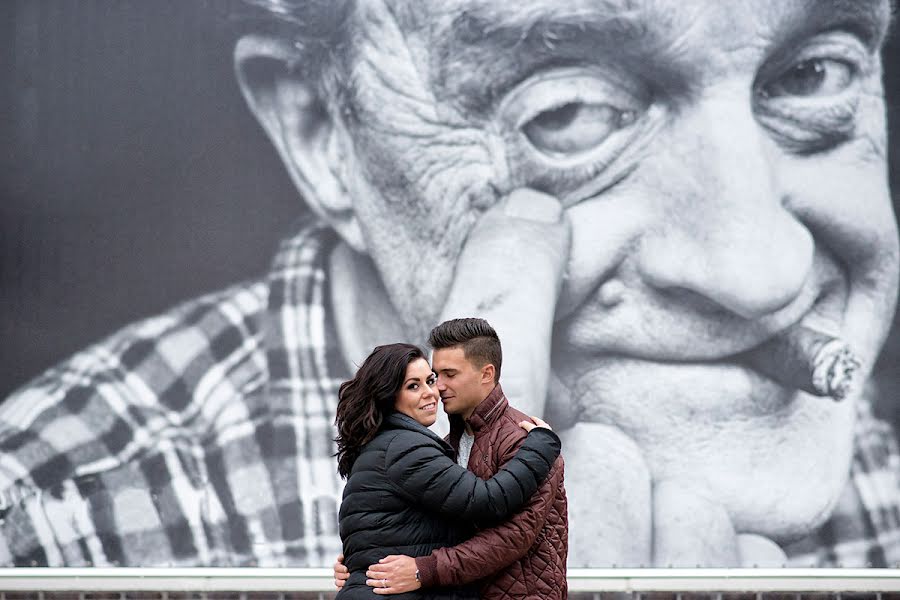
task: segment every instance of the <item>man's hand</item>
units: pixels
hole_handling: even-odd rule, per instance
[[[579,423],[560,434],[565,454],[569,525],[569,549],[568,564],[572,567],[629,567],[652,566],[652,528],[651,474],[640,449],[634,441],[616,427],[598,423]]]
[[[561,204],[556,198],[534,190],[522,188],[515,190],[484,214],[470,233],[457,263],[454,281],[440,320],[467,317],[486,318],[498,333],[503,345],[502,381],[505,394],[516,408],[525,413],[543,416],[550,374],[551,339],[557,300],[569,255],[570,227]]]
[[[370,565],[366,573],[367,579],[366,584],[374,588],[374,594],[387,595],[407,592],[419,589],[421,584],[416,577],[417,569],[415,559],[404,555],[390,555],[380,560],[378,564]]]
[[[737,533],[729,515],[723,505],[697,493],[696,486],[668,481],[654,483],[653,511],[654,567],[784,567],[787,561],[784,551],[770,539],[758,535]]]
[[[600,423],[579,423],[560,434],[566,452],[566,486],[569,499],[569,566],[576,567],[616,566],[621,567],[782,567],[787,560],[783,551],[772,541],[758,535],[738,533],[723,505],[697,494],[696,487],[671,481],[653,481],[650,470],[638,445],[618,428]]]
[[[343,564],[344,556],[343,554],[339,554],[333,566],[335,587],[339,590],[343,588],[349,576],[349,569]]]

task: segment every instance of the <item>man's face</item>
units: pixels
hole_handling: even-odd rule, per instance
[[[825,517],[844,483],[851,453],[855,397],[840,403],[784,388],[733,358],[797,322],[841,336],[870,369],[887,332],[897,292],[897,233],[886,181],[886,140],[878,48],[888,15],[886,3],[874,1],[731,0],[727,1],[591,0],[563,3],[550,0],[398,2],[360,7],[359,59],[353,73],[355,117],[346,123],[356,162],[348,184],[370,253],[397,307],[420,329],[433,325],[454,275],[454,265],[467,234],[485,207],[516,187],[533,187],[560,197],[573,227],[569,265],[557,308],[552,357],[555,372],[577,402],[581,420],[613,423],[639,443],[655,480],[677,479],[725,505],[738,530],[783,539],[803,533]],[[443,350],[433,360],[451,413],[462,389],[440,379]]]
[[[435,349],[433,355],[433,368],[437,376],[437,388],[447,414],[456,414],[468,418],[474,410],[486,397],[484,386],[484,372],[467,359],[462,347],[457,346],[448,348]]]

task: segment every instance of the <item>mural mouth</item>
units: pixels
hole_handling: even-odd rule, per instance
[[[857,394],[863,382],[864,366],[850,345],[841,338],[835,319],[822,319],[822,312],[809,311],[800,319],[751,346],[717,357],[676,356],[672,353],[647,353],[642,355],[625,352],[584,353],[577,361],[557,361],[554,366],[557,379],[568,392],[570,408],[561,413],[561,421],[573,423],[578,420],[607,422],[610,417],[609,406],[627,405],[636,397],[648,396],[687,409],[711,413],[713,419],[731,420],[735,415],[760,416],[781,413],[800,398],[819,398],[823,411]]]

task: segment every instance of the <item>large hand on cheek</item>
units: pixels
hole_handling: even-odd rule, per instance
[[[496,330],[502,342],[503,356],[501,381],[505,393],[515,407],[529,415],[543,415],[549,381],[551,340],[556,303],[569,253],[570,227],[557,198],[529,189],[517,189],[482,215],[470,233],[457,263],[454,281],[442,314],[442,320],[466,317],[486,318]]]
[[[570,231],[558,200],[527,188],[515,191],[484,214],[469,235],[457,265],[454,283],[443,313],[443,319],[477,316],[487,319],[497,331],[503,345],[502,385],[512,404],[527,414],[543,416],[549,387],[551,406],[546,407],[562,427],[573,424],[578,414],[564,385],[550,374],[551,335],[557,298],[568,256]],[[561,434],[564,447],[570,523],[569,565],[649,565],[651,558],[651,518],[650,477],[637,446],[616,428],[584,422]]]
[[[577,423],[578,411],[563,382],[556,380],[550,372],[550,354],[555,307],[569,253],[570,228],[559,202],[554,197],[529,189],[517,189],[483,215],[470,233],[458,261],[453,284],[440,320],[472,316],[486,318],[496,329],[503,344],[502,384],[513,405],[529,415],[546,415],[563,440],[569,508],[569,566],[743,566],[784,564],[784,553],[773,543],[758,536],[736,534],[724,509],[677,482],[654,482],[639,446],[617,427],[595,423]]]

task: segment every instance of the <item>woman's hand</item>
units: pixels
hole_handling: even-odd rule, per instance
[[[535,416],[531,416],[532,421],[523,421],[518,424],[524,429],[529,432],[536,427],[540,427],[552,430],[549,424],[539,418]]]
[[[341,552],[338,556],[336,561],[333,566],[335,586],[337,590],[341,590],[349,578],[349,569],[343,564],[344,556]]]

